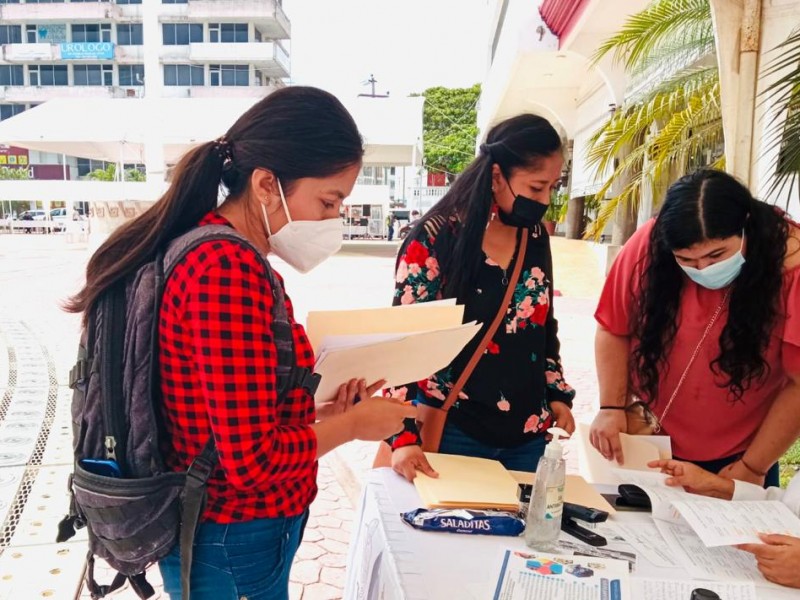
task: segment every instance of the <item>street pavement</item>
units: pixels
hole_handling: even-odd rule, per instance
[[[0,518],[4,521],[0,537],[0,600],[39,598],[67,599],[90,598],[82,583],[85,558],[85,532],[69,543],[55,544],[56,525],[67,510],[66,484],[71,462],[70,393],[65,383],[76,353],[80,319],[61,310],[64,300],[79,288],[89,254],[87,246],[57,235],[0,235]],[[294,600],[334,600],[342,597],[349,539],[363,477],[370,468],[376,448],[375,443],[351,442],[320,460],[318,497],[311,508],[311,518],[291,572],[290,597]],[[596,408],[596,382],[593,358],[593,311],[602,283],[601,267],[590,244],[554,238],[553,247],[556,288],[561,295],[556,299],[565,374],[578,393],[574,411],[579,419],[589,419]],[[276,267],[284,277],[299,321],[311,310],[386,306],[392,298],[395,245],[384,242],[347,242],[342,252],[308,275],[300,275],[275,260]],[[577,471],[576,455],[567,448],[568,470]],[[124,600],[137,598],[131,590],[124,589],[113,597]],[[103,584],[111,580],[110,572],[99,569],[97,575]],[[147,577],[160,589],[160,578],[156,568]]]

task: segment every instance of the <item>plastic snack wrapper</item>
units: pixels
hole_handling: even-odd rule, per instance
[[[468,534],[511,536],[519,536],[525,528],[525,521],[516,513],[489,510],[455,509],[431,509],[421,508],[400,514],[404,522],[417,529],[428,531],[439,531]]]

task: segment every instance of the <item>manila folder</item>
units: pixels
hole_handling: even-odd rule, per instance
[[[424,380],[449,365],[480,330],[482,325],[475,322],[441,330],[405,334],[356,346],[324,349],[315,367],[315,372],[322,377],[316,396],[317,400],[323,402],[332,399],[340,385],[352,379],[365,379],[368,385],[385,378],[387,388]]]
[[[499,461],[472,457],[432,453],[425,453],[430,465],[439,473],[439,478],[431,478],[419,472],[414,482],[424,505],[428,508],[496,509],[516,512],[519,507],[517,492],[517,482]]]

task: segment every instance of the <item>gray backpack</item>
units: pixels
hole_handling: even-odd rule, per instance
[[[197,245],[214,240],[231,240],[261,255],[244,237],[224,225],[206,225],[192,230],[172,242],[164,252],[103,293],[89,316],[80,342],[77,362],[71,372],[74,469],[69,485],[71,495],[70,512],[59,525],[58,543],[75,535],[75,528],[86,526],[89,536],[86,583],[93,599],[103,598],[129,581],[136,594],[145,600],[155,593],[144,577],[145,570],[180,544],[182,600],[190,600],[189,584],[194,535],[205,504],[206,484],[218,464],[213,436],[186,472],[168,472],[162,454],[164,432],[161,421],[158,355],[158,319],[165,284],[176,265]],[[267,260],[262,259],[273,290],[273,334],[278,356],[277,379],[278,396],[282,399],[289,390],[302,387],[314,394],[319,378],[307,369],[296,368],[293,338],[283,292]],[[94,556],[102,558],[118,571],[111,585],[99,585],[94,578]]]

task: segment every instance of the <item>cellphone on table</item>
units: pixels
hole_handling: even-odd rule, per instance
[[[81,459],[79,462],[80,466],[85,470],[91,473],[107,477],[120,478],[122,477],[121,469],[116,461],[107,459]]]

